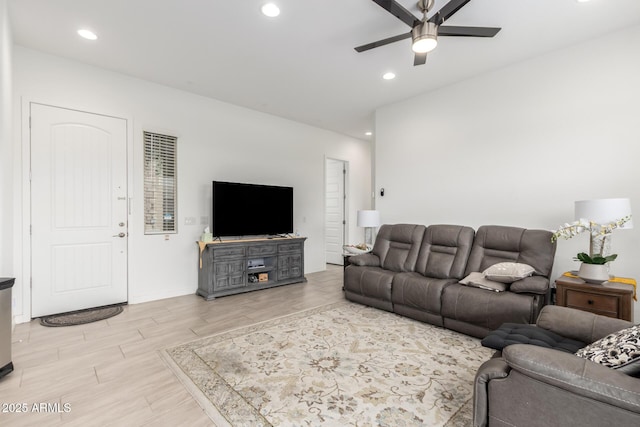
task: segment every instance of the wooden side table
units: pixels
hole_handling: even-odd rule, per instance
[[[563,277],[557,279],[555,283],[556,285],[557,305],[577,309],[611,317],[626,320],[633,322],[633,294],[634,290],[633,286],[620,283],[606,282],[602,284],[590,284],[579,278]]]

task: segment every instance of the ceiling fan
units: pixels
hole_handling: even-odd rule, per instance
[[[471,0],[451,0],[436,13],[427,19],[427,15],[436,0],[419,0],[418,7],[423,14],[423,18],[419,19],[401,5],[394,0],[372,0],[377,4],[412,28],[410,32],[391,37],[356,47],[356,52],[362,52],[412,37],[412,49],[415,53],[414,60],[414,66],[426,64],[427,53],[436,48],[438,36],[479,37],[494,37],[502,28],[486,27],[443,26],[442,24]]]

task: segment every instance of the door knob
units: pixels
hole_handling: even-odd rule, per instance
[[[127,233],[121,232],[119,234],[112,236],[114,237],[118,237],[123,238],[127,235],[125,234]]]

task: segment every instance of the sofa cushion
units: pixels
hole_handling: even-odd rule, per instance
[[[439,279],[426,277],[416,272],[411,273],[399,273],[394,276],[392,287],[392,301],[395,306],[401,305],[418,309],[439,315],[441,311],[441,307],[442,293],[444,288],[451,283],[455,283],[456,279]]]
[[[517,323],[526,324],[535,322],[540,305],[544,299],[543,295],[518,294],[511,292],[493,292],[455,283],[445,287],[442,294],[442,305],[441,312],[444,319],[445,326],[456,331],[455,323],[463,322],[473,325],[478,332],[472,333],[464,331],[464,333],[482,338],[492,331],[498,328],[504,323]],[[457,322],[448,322],[447,319],[455,320]]]
[[[640,325],[635,325],[630,327],[608,335],[601,339],[592,343],[576,352],[576,356],[584,358],[611,368],[617,369],[627,374],[632,375],[640,374]]]
[[[424,276],[439,279],[448,279],[452,278],[459,279],[464,277],[465,268],[471,249],[475,233],[473,229],[469,227],[456,225],[439,224],[427,226],[420,248],[415,270]]]
[[[393,225],[385,224],[380,227],[372,252],[372,254],[379,258],[382,268],[389,271],[394,272],[414,271],[419,249],[424,233],[426,227],[422,225],[404,224],[397,224]]]
[[[502,262],[514,262],[528,264],[535,269],[534,275],[549,277],[553,264],[556,247],[556,243],[551,241],[552,232],[544,230],[531,230],[513,227],[490,225],[480,227],[477,231],[467,265],[466,274],[471,272],[484,271],[492,265]]]
[[[349,256],[348,260],[349,264],[359,266],[367,266],[380,267],[380,259],[376,255],[369,253],[364,254]]]
[[[376,299],[391,302],[391,284],[395,273],[378,267],[366,267],[348,266],[345,271],[344,278],[344,289],[356,294]]]
[[[483,273],[486,278],[492,281],[507,283],[512,283],[516,281],[530,276],[534,273],[535,269],[528,264],[513,262],[502,262],[493,265],[486,269]]]
[[[508,283],[504,283],[491,280],[485,278],[484,274],[479,272],[472,272],[467,276],[463,279],[459,281],[459,283],[465,285],[487,290],[498,292],[506,291],[509,288]]]
[[[558,350],[570,353],[574,353],[579,349],[585,346],[586,343],[566,338],[551,331],[533,325],[525,324],[505,323],[498,328],[487,335],[481,342],[483,346],[502,351],[504,347],[514,344],[529,344]]]
[[[516,281],[512,283],[509,287],[509,291],[516,293],[530,293],[544,295],[546,294],[549,288],[549,279],[545,277],[541,276],[530,276]]]

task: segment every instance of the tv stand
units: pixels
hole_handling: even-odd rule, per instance
[[[203,242],[198,242],[200,249],[198,283],[198,288],[196,293],[206,300],[212,300],[218,297],[307,281],[304,275],[304,237],[272,237],[272,238]]]

